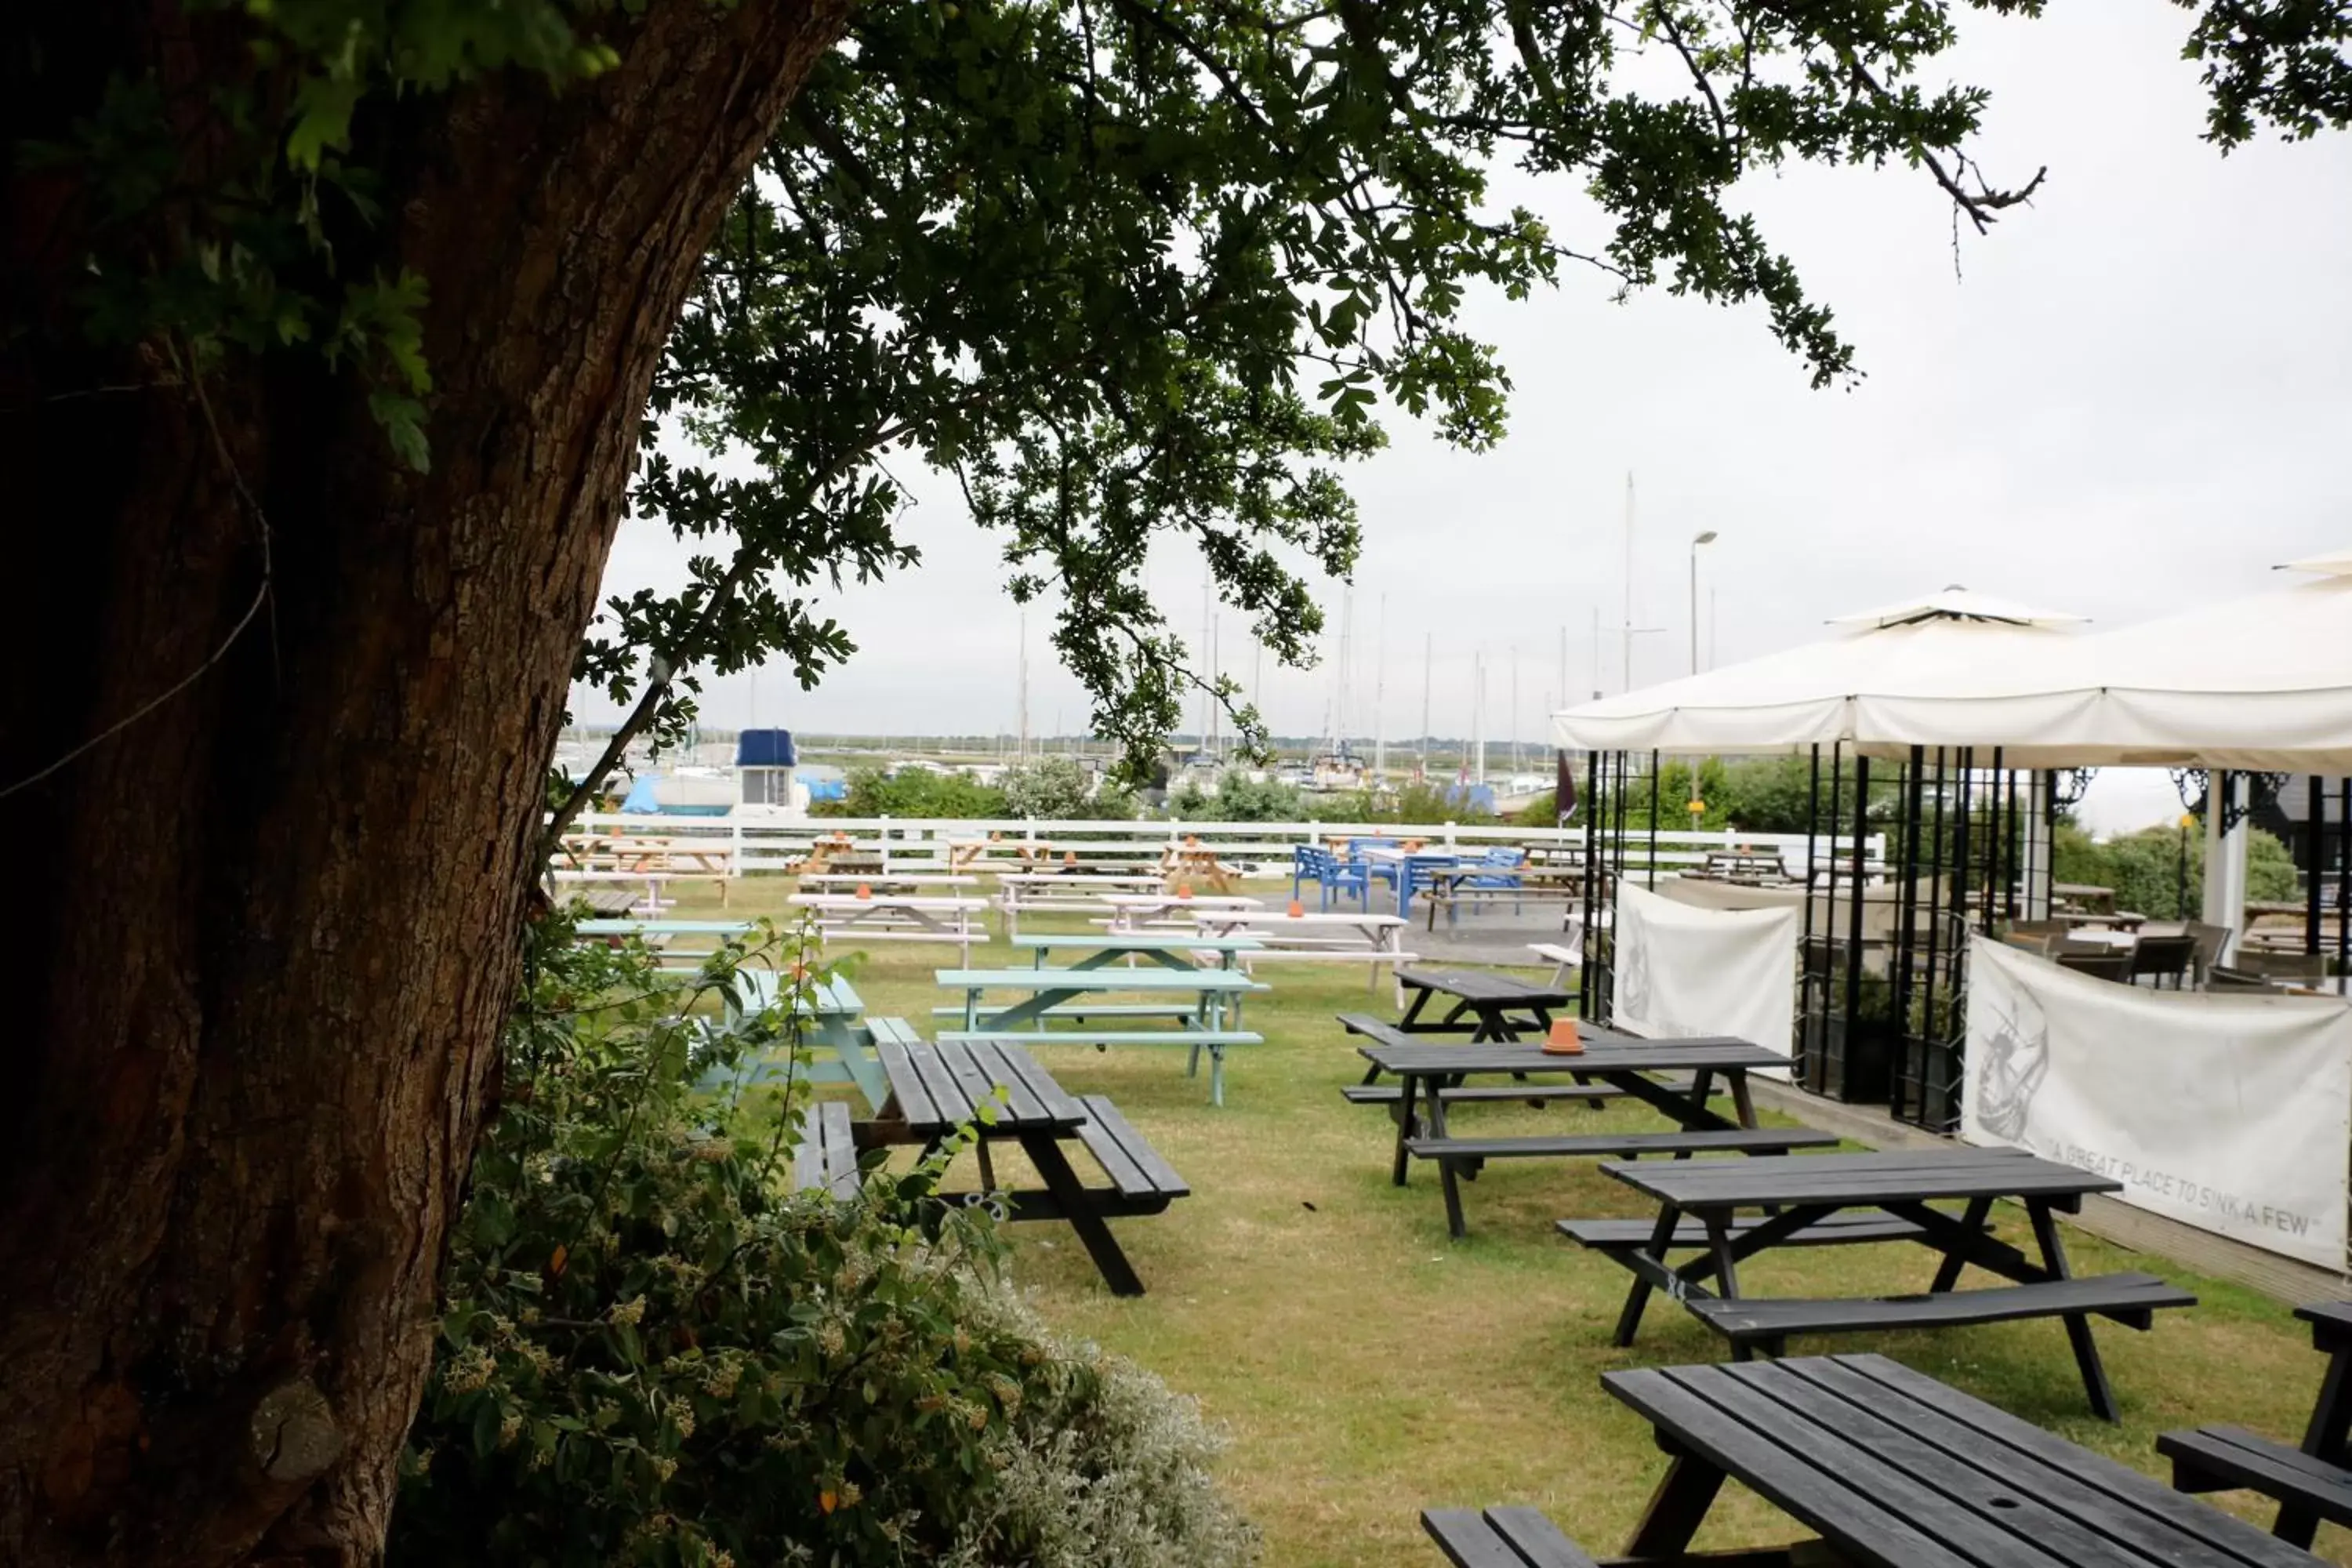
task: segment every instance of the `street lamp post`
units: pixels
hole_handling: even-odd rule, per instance
[[[1699,634],[1697,586],[1698,552],[1701,548],[1712,544],[1717,538],[1717,531],[1709,530],[1696,534],[1691,542],[1689,559],[1689,602],[1690,669],[1692,674],[1697,674],[1699,666]]]
[[[1695,677],[1699,668],[1698,575],[1698,555],[1700,549],[1713,543],[1718,538],[1716,530],[1706,530],[1692,539],[1689,554],[1689,607],[1690,671]],[[1690,764],[1690,827],[1698,829],[1705,808],[1700,784],[1700,763],[1695,757]]]

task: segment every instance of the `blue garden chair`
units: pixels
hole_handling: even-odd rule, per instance
[[[1324,850],[1323,857],[1325,867],[1321,881],[1323,897],[1322,907],[1327,911],[1334,895],[1343,897],[1352,892],[1361,908],[1369,908],[1370,867],[1360,859],[1342,860]]]
[[[1478,861],[1479,866],[1496,868],[1467,879],[1467,886],[1475,889],[1523,889],[1523,879],[1518,873],[1526,859],[1525,849],[1506,847],[1490,849]],[[1520,913],[1520,903],[1514,900],[1514,913]]]
[[[1301,845],[1294,847],[1293,862],[1293,898],[1295,901],[1303,900],[1302,886],[1306,880],[1317,880],[1320,890],[1332,858],[1328,851],[1314,845]]]
[[[1399,913],[1410,920],[1412,899],[1416,892],[1427,892],[1434,887],[1434,872],[1453,869],[1459,862],[1453,855],[1407,855],[1400,864]]]
[[[1396,841],[1385,836],[1371,836],[1349,841],[1345,864],[1362,872],[1367,879],[1385,881],[1393,888],[1396,882],[1398,868],[1396,862],[1387,860],[1373,862],[1366,859],[1362,853],[1363,847],[1368,844],[1390,845]]]

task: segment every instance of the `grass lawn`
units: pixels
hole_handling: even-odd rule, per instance
[[[1332,1014],[1395,1011],[1386,987],[1371,997],[1361,967],[1279,963],[1260,969],[1275,990],[1249,999],[1248,1022],[1266,1042],[1228,1053],[1226,1107],[1214,1109],[1177,1048],[1055,1047],[1036,1053],[1068,1089],[1108,1094],[1193,1186],[1166,1215],[1116,1225],[1150,1294],[1137,1300],[1109,1297],[1067,1228],[1045,1222],[1013,1227],[1015,1275],[1051,1321],[1146,1363],[1229,1429],[1229,1486],[1265,1531],[1270,1564],[1431,1567],[1443,1562],[1417,1527],[1422,1506],[1532,1502],[1597,1552],[1619,1548],[1664,1468],[1646,1426],[1600,1389],[1598,1375],[1614,1368],[1727,1360],[1723,1342],[1669,1303],[1654,1300],[1632,1350],[1608,1342],[1629,1275],[1552,1232],[1560,1216],[1650,1217],[1638,1196],[1584,1161],[1498,1161],[1465,1191],[1471,1238],[1450,1243],[1433,1172],[1418,1168],[1406,1189],[1390,1185],[1391,1122],[1379,1110],[1346,1105],[1338,1091],[1363,1070]],[[2095,1330],[2126,1419],[2119,1428],[2090,1417],[2061,1324],[2053,1321],[1800,1342],[1793,1350],[1875,1349],[2094,1449],[2158,1474],[2154,1435],[2168,1427],[2228,1420],[2289,1440],[2300,1436],[2325,1363],[2284,1307],[2070,1229],[2065,1237],[2078,1273],[2141,1269],[2179,1280],[2201,1299],[2143,1334],[2100,1321]],[[1918,1247],[1895,1244],[1769,1253],[1742,1267],[1742,1286],[1756,1295],[1814,1295],[1924,1289],[1937,1259]],[[905,1016],[927,1037],[935,1031],[933,970],[958,962],[948,947],[883,942],[851,966],[868,1014]],[[1499,1131],[1658,1124],[1643,1109],[1468,1107],[1456,1126]],[[1733,1488],[1713,1512],[1699,1549],[1773,1543],[1801,1532],[1775,1510]],[[754,879],[735,886],[730,913],[782,915],[786,882]],[[677,883],[681,919],[720,913],[693,883]],[[2332,1563],[2352,1563],[2352,1535],[2323,1528],[2318,1551]],[[979,967],[1030,963],[995,942],[972,956]],[[999,1155],[1000,1180],[1027,1181],[1016,1150]],[[2008,1210],[2003,1233],[2031,1249],[2021,1211]],[[2221,1501],[2267,1523],[2262,1500],[2225,1494]]]

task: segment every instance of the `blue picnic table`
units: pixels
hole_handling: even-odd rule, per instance
[[[992,1040],[1021,1044],[1179,1045],[1188,1047],[1187,1076],[1196,1076],[1202,1051],[1211,1057],[1211,1101],[1222,1106],[1223,1052],[1228,1046],[1262,1044],[1262,1036],[1235,1028],[1231,1011],[1244,994],[1269,988],[1234,968],[1203,968],[1192,963],[1130,968],[1110,964],[1115,949],[1092,966],[939,970],[935,977],[942,987],[964,992],[961,1030],[941,1032],[940,1041]],[[982,999],[990,990],[1024,992],[1023,999],[991,1007]],[[1115,1003],[1092,1000],[1122,993],[1154,997],[1150,1003]],[[1170,1020],[1173,1027],[1131,1027],[1152,1018]],[[1097,1021],[1107,1018],[1129,1025],[1106,1028]]]

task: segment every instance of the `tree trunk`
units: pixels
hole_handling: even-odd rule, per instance
[[[363,1563],[380,1556],[400,1449],[428,1365],[437,1265],[492,1082],[497,1031],[513,995],[546,763],[621,505],[649,379],[702,247],[806,71],[845,25],[847,0],[654,0],[620,39],[621,68],[562,94],[504,79],[400,105],[378,265],[427,278],[433,473],[401,469],[353,384],[297,354],[174,386],[166,355],[62,348],[77,273],[73,199],[11,164],[0,214],[0,482],[8,486],[11,610],[0,618],[0,791],[204,670],[183,689],[37,784],[7,795],[9,955],[20,963],[0,1125],[0,1560],[12,1563]],[[10,139],[58,135],[112,69],[202,82],[172,5],[47,8],[46,48],[0,47],[0,124]]]

